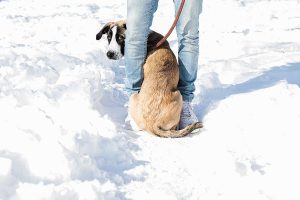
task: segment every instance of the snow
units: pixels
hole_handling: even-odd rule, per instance
[[[202,199],[223,200],[242,199],[248,200],[286,199],[300,199],[300,160],[299,156],[300,112],[300,2],[296,0],[283,1],[245,0],[216,0],[204,1],[201,20],[200,59],[195,98],[193,106],[197,115],[204,123],[205,127],[200,133],[177,139],[162,139],[143,132],[128,131],[124,127],[128,97],[124,89],[124,59],[119,62],[108,60],[105,56],[105,40],[95,41],[95,35],[107,21],[126,18],[126,1],[90,0],[66,1],[26,0],[0,0],[0,200],[79,199]],[[172,1],[160,1],[152,28],[164,34],[172,22],[174,15]],[[172,33],[169,40],[173,51],[177,49],[176,34]]]

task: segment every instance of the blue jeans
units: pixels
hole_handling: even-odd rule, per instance
[[[136,92],[140,90],[143,79],[143,65],[145,60],[147,47],[147,37],[152,23],[153,17],[158,5],[158,0],[127,0],[127,25],[125,47],[125,54],[126,76],[125,85],[128,90],[132,92]],[[178,88],[183,96],[183,100],[189,102],[193,100],[195,88],[194,83],[197,77],[198,62],[199,54],[199,16],[202,10],[202,0],[186,0],[184,7],[179,20],[176,26],[176,30],[178,39],[178,57],[180,77]],[[180,6],[181,0],[174,0],[176,14]]]

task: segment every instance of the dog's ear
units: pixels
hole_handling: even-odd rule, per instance
[[[127,29],[126,23],[124,23],[123,26],[124,29]]]
[[[100,40],[103,34],[106,34],[109,30],[111,28],[112,22],[107,23],[102,29],[101,29],[99,33],[97,33],[96,38],[96,40]]]
[[[114,23],[120,27],[124,28],[126,30],[127,29],[126,24],[126,20],[121,20],[117,21]]]

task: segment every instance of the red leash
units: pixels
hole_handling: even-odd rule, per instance
[[[178,21],[182,11],[185,1],[186,0],[182,0],[177,14],[175,19],[171,27],[165,36],[156,44],[155,48],[157,48],[165,42],[170,35],[174,29]]]

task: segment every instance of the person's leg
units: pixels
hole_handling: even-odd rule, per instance
[[[140,90],[143,79],[143,71],[142,67],[144,63],[146,55],[147,45],[147,38],[151,24],[153,19],[153,15],[157,8],[158,0],[127,0],[127,28],[126,32],[125,49],[125,59],[126,75],[125,86],[127,90],[131,93],[135,92]]]
[[[199,54],[199,16],[202,10],[202,0],[186,0],[182,13],[176,27],[177,36],[178,38],[178,58],[179,64],[180,78],[178,86],[183,98],[183,104],[181,114],[180,116],[179,129],[182,129],[189,125],[198,121],[198,119],[192,109],[190,102],[193,100],[194,96],[195,87],[194,83],[197,77],[198,62]],[[176,13],[177,13],[181,2],[181,0],[174,0]]]
[[[199,16],[202,10],[202,0],[186,0],[181,15],[177,24],[176,29],[178,40],[178,57],[180,74],[180,78],[178,88],[183,96],[183,100],[187,102],[191,102],[193,100],[195,88],[194,83],[196,79],[197,75],[198,64],[199,52]],[[181,2],[181,0],[174,0],[176,13],[177,13]]]
[[[125,86],[129,95],[137,92],[140,90],[143,79],[143,65],[145,60],[147,48],[147,40],[154,13],[157,10],[158,0],[127,0],[127,18],[126,27],[125,52],[125,68],[126,73]],[[125,127],[132,130],[139,130],[129,113],[125,121]]]

